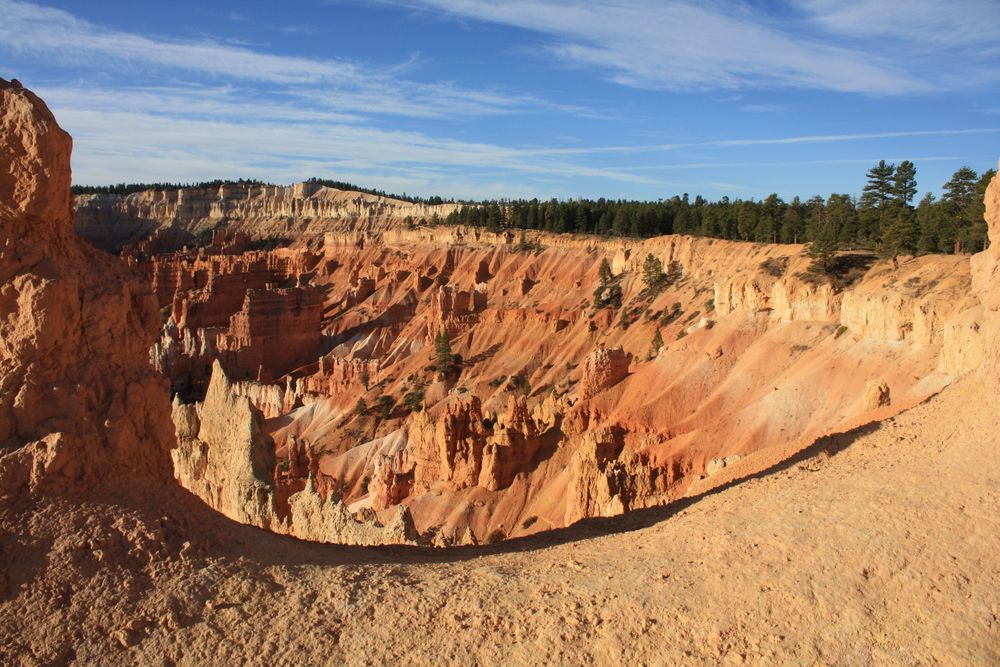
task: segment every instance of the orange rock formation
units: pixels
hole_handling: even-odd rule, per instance
[[[465,228],[398,228],[375,232],[328,232],[300,237],[291,248],[244,255],[265,270],[256,279],[226,279],[225,275],[254,276],[240,256],[213,254],[211,250],[155,256],[139,266],[214,267],[209,279],[171,279],[161,299],[175,306],[153,355],[176,387],[192,387],[197,400],[213,359],[238,378],[231,389],[263,411],[280,460],[292,443],[311,452],[314,488],[323,499],[332,492],[354,511],[373,511],[383,524],[404,506],[422,539],[439,543],[518,536],[592,516],[606,516],[676,500],[788,455],[821,436],[905,410],[978,365],[987,346],[979,325],[981,304],[971,292],[968,262],[962,257],[921,257],[893,269],[890,263],[860,256],[864,269],[842,290],[808,279],[802,248],[679,237],[626,241],[537,234],[541,252],[519,253],[512,235]],[[324,294],[320,322],[322,345],[297,343],[307,332],[296,324],[279,325],[272,340],[240,362],[230,355],[245,344],[233,334],[242,280],[245,294],[279,294],[290,285]],[[597,309],[593,302],[601,258],[609,258],[623,303]],[[641,265],[649,253],[672,269],[663,289],[652,293],[641,283]],[[432,343],[442,331],[449,337],[455,362],[441,367]],[[227,304],[228,332],[200,304]],[[287,330],[287,346],[303,354],[292,362],[276,350]],[[768,258],[785,267],[783,276],[763,267]],[[197,269],[183,268],[163,275],[198,275]],[[241,328],[253,328],[253,317],[238,315]],[[657,330],[666,343],[651,348]]]

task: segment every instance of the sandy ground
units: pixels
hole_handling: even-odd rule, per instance
[[[70,500],[1,510],[0,523],[7,593],[0,604],[0,664],[173,664],[998,664],[1000,657],[1000,421],[994,391],[969,378],[889,422],[826,440],[776,469],[676,506],[587,522],[547,534],[487,547],[440,551],[399,547],[365,548],[304,544],[186,510],[187,498],[165,514],[163,531],[151,530],[158,513]],[[194,542],[181,558],[182,543]]]

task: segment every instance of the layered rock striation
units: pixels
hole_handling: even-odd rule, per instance
[[[306,181],[290,186],[272,186],[225,184],[215,188],[184,188],[169,190],[152,190],[126,195],[80,195],[75,198],[76,228],[78,234],[99,247],[116,251],[166,230],[174,230],[172,250],[192,241],[196,233],[224,226],[227,230],[243,232],[254,238],[318,235],[334,230],[379,230],[408,221],[418,224],[445,217],[458,207],[453,204],[426,205],[358,192],[339,190]]]
[[[392,222],[331,231],[293,248],[249,251],[250,235],[230,228],[203,249],[162,252],[173,243],[165,230],[127,252],[132,269],[79,243],[71,232],[67,138],[37,97],[4,82],[3,207],[3,391],[0,405],[1,477],[5,493],[165,483],[170,445],[176,479],[216,510],[238,521],[310,540],[374,543],[422,540],[442,544],[489,541],[675,500],[765,468],[827,434],[897,414],[975,368],[996,379],[996,246],[969,262],[961,257],[915,257],[896,267],[867,257],[851,284],[828,284],[808,277],[800,248],[669,237],[633,242],[537,234],[538,251],[523,253],[511,234],[459,228],[409,228]],[[153,205],[161,217],[250,216],[245,209],[178,201]],[[622,302],[593,303],[600,259],[609,258]],[[639,269],[650,254],[672,269],[659,291],[643,287]],[[170,425],[165,383],[144,360],[157,324],[163,322],[153,360],[177,391]],[[1000,184],[986,192],[991,239],[997,241]],[[290,204],[293,215],[316,211],[330,197],[320,191],[299,193],[314,204]],[[155,298],[143,286],[142,271],[151,278]],[[277,211],[263,204],[254,209],[266,217]]]

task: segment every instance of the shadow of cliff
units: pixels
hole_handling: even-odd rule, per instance
[[[833,457],[849,447],[860,438],[880,429],[880,423],[873,422],[845,432],[826,436],[788,458],[766,469],[737,479],[697,495],[680,499],[667,505],[635,510],[619,516],[585,519],[569,526],[488,545],[439,548],[403,545],[389,545],[366,547],[306,542],[233,522],[211,512],[217,521],[226,524],[226,538],[217,540],[217,545],[229,555],[245,558],[260,566],[318,566],[441,563],[465,561],[488,556],[532,551],[577,542],[645,529],[667,520],[707,498],[750,481],[769,477],[817,457]],[[220,536],[222,527],[212,520],[217,526],[210,529],[213,535]]]

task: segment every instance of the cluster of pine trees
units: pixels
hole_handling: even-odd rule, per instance
[[[816,196],[804,201],[797,197],[787,203],[774,193],[762,201],[724,198],[713,203],[699,196],[692,201],[688,194],[654,202],[579,199],[567,201],[511,200],[477,202],[447,216],[445,223],[480,226],[495,230],[515,228],[616,236],[646,237],[674,233],[727,239],[777,243],[811,243],[821,247],[878,250],[888,256],[918,253],[968,253],[981,251],[988,243],[983,215],[983,197],[994,170],[979,175],[967,166],[959,169],[943,187],[943,195],[939,200],[929,193],[917,203],[916,167],[908,160],[896,165],[881,161],[867,172],[867,182],[859,199],[848,194],[832,194],[826,199]]]

